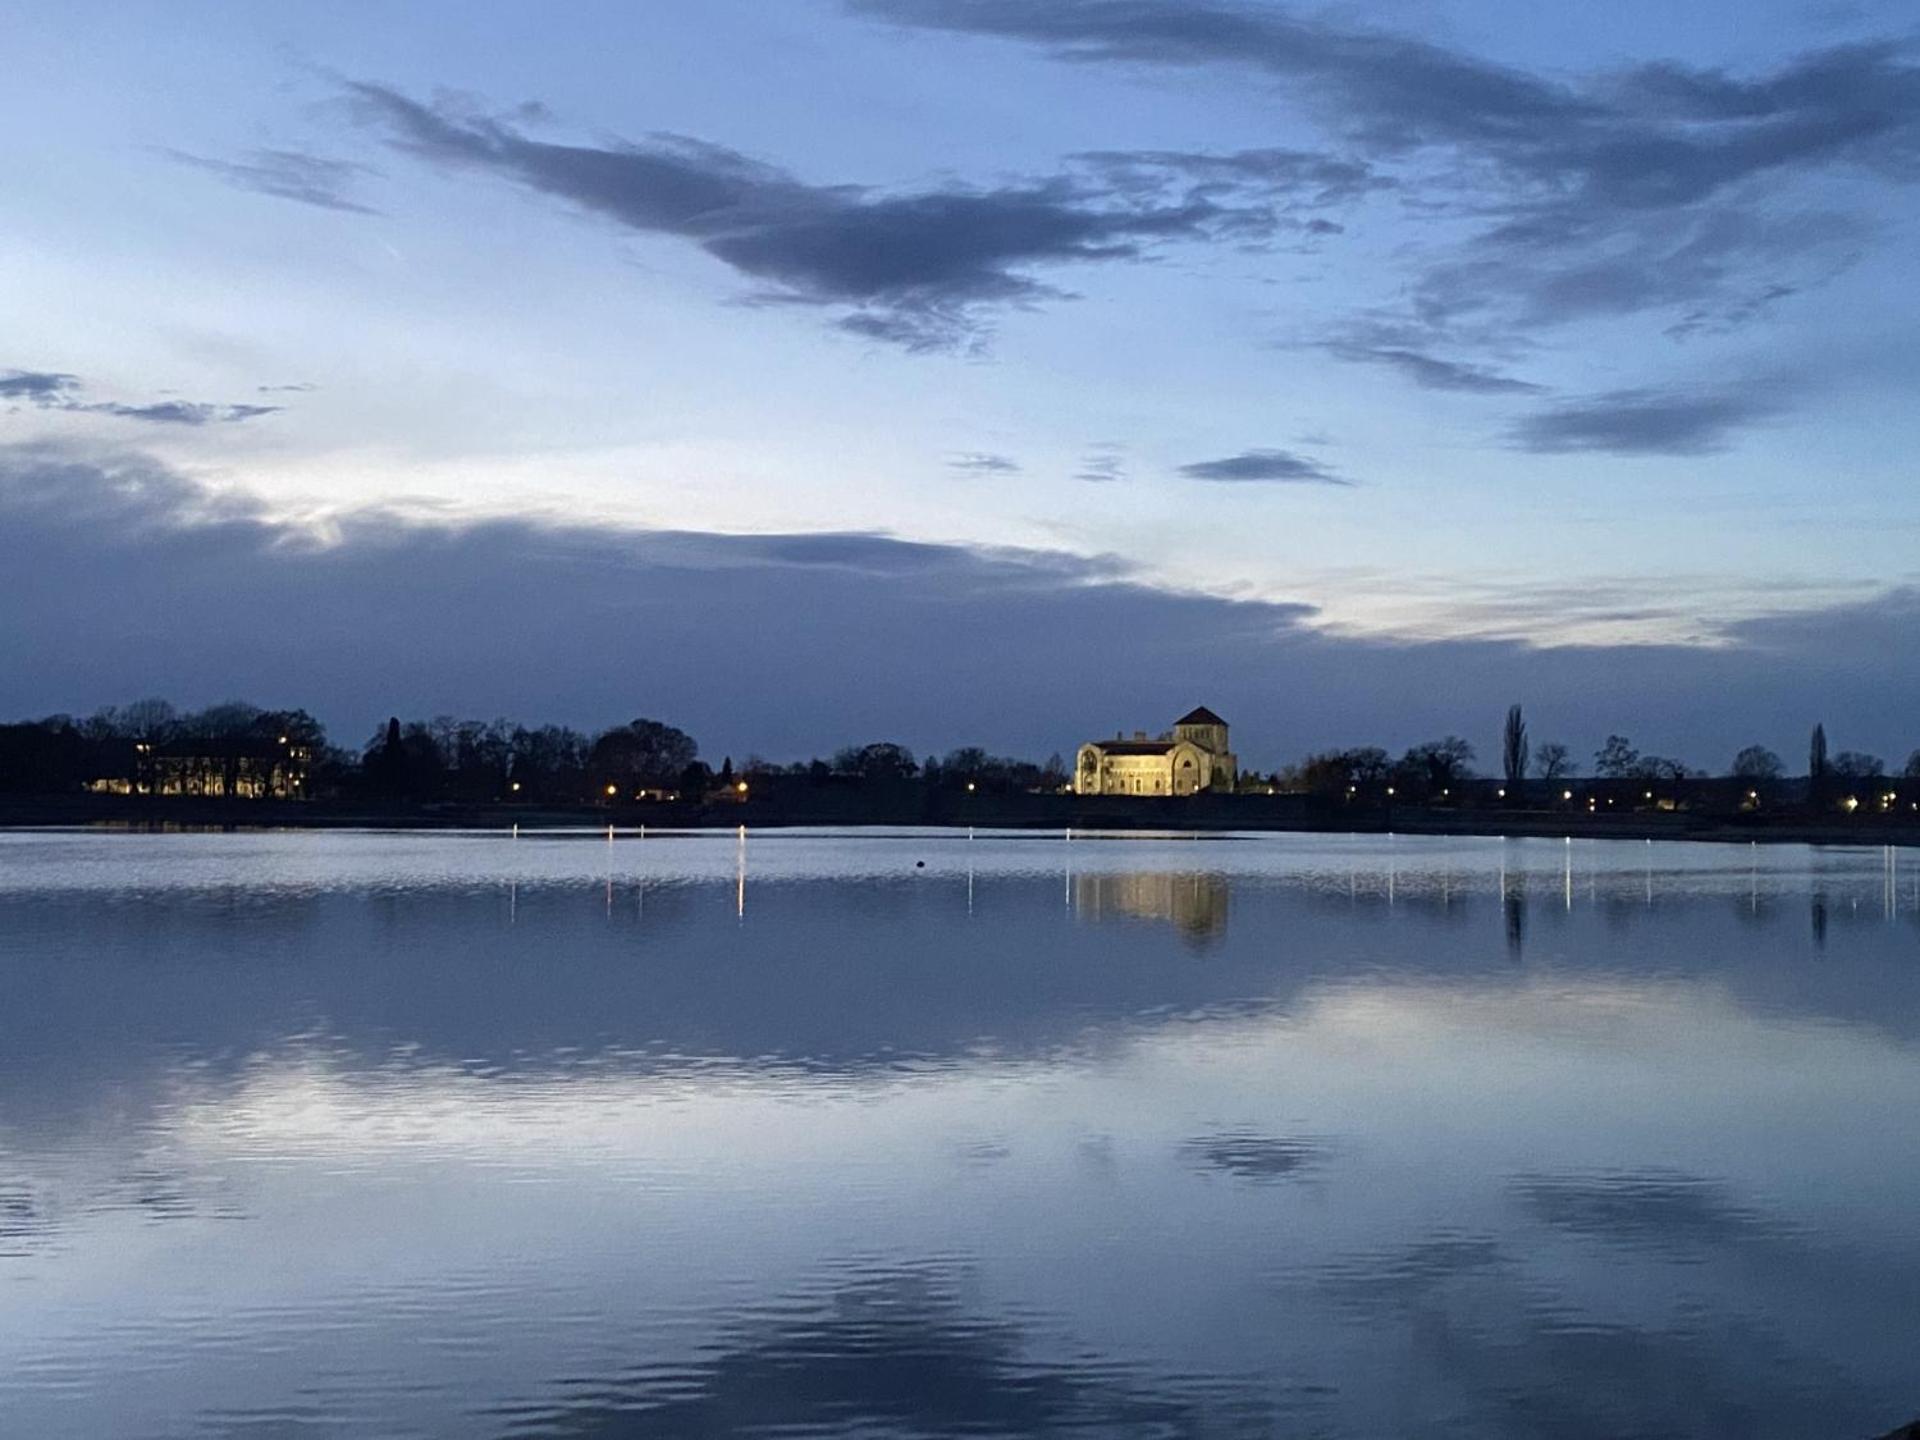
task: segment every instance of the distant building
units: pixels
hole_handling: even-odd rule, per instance
[[[1075,772],[1074,790],[1081,795],[1141,795],[1184,796],[1206,791],[1232,793],[1237,780],[1237,760],[1229,748],[1227,722],[1203,706],[1178,719],[1170,732],[1150,741],[1144,732],[1136,732],[1131,740],[1124,737],[1087,743],[1079,748]]]
[[[92,793],[256,799],[302,799],[310,797],[309,772],[312,756],[310,748],[283,735],[276,741],[250,740],[227,746],[222,753],[201,753],[189,743],[173,746],[136,742],[127,746],[114,773],[89,780],[86,787]]]

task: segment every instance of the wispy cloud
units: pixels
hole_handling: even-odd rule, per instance
[[[1736,430],[1772,416],[1780,407],[1769,395],[1754,391],[1635,388],[1623,389],[1561,403],[1519,420],[1508,433],[1514,447],[1538,453],[1595,452],[1629,455],[1697,456],[1726,448]]]
[[[1282,202],[1308,207],[1349,196],[1366,185],[1365,168],[1274,152],[1220,158],[1167,153],[1093,157],[1074,171],[1020,182],[890,192],[853,184],[814,184],[720,145],[675,134],[586,146],[534,138],[517,118],[425,105],[389,87],[359,82],[348,87],[363,117],[384,131],[392,147],[438,166],[484,173],[581,208],[630,230],[685,239],[759,286],[758,300],[828,306],[847,332],[918,351],[976,342],[990,312],[1064,297],[1066,293],[1040,273],[1060,265],[1133,260],[1164,244],[1232,239],[1255,242],[1307,223],[1282,214]]]
[[[985,452],[963,452],[950,455],[946,463],[950,469],[973,475],[1001,475],[1017,473],[1023,468],[1017,461],[1007,455]]]
[[[1112,442],[1096,442],[1088,447],[1073,478],[1080,481],[1094,483],[1106,483],[1124,480],[1127,476],[1124,447]]]
[[[1488,60],[1445,45],[1266,4],[1213,0],[848,0],[851,10],[901,27],[1011,40],[1075,64],[1210,70],[1256,82],[1280,80],[1288,97],[1311,110],[1341,136],[1357,174],[1418,189],[1427,214],[1494,217],[1464,246],[1418,257],[1411,315],[1439,331],[1473,318],[1523,330],[1596,315],[1675,309],[1684,328],[1727,327],[1756,318],[1770,302],[1847,264],[1862,242],[1858,219],[1809,203],[1770,213],[1764,198],[1795,178],[1847,170],[1897,184],[1920,179],[1920,72],[1904,42],[1868,42],[1814,50],[1751,77],[1668,62],[1644,63],[1571,81]]]
[[[1407,348],[1329,341],[1323,348],[1341,360],[1387,366],[1396,370],[1421,388],[1475,394],[1498,395],[1539,393],[1543,387],[1516,378],[1484,365],[1446,359]]]
[[[71,406],[72,409],[150,423],[190,426],[236,423],[280,412],[281,406],[242,404],[215,404],[180,401],[168,401],[142,405],[102,402]]]
[[[169,148],[161,152],[178,163],[212,175],[234,188],[328,209],[363,214],[380,213],[372,207],[351,198],[348,188],[362,177],[376,173],[367,165],[323,157],[306,152],[277,149],[257,149],[242,160],[222,160]]]
[[[77,375],[60,372],[9,370],[0,372],[0,400],[22,400],[41,409],[96,414],[151,423],[188,426],[236,423],[279,412],[283,407],[277,405],[213,403],[171,400],[142,404],[84,399],[85,387]]]
[[[1191,479],[1214,482],[1308,484],[1348,487],[1355,483],[1337,474],[1318,462],[1287,450],[1263,448],[1247,450],[1230,456],[1185,464],[1179,467],[1179,473]]]

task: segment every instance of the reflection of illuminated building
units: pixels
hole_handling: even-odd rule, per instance
[[[1169,922],[1194,938],[1210,938],[1225,931],[1230,888],[1223,876],[1200,873],[1144,872],[1114,873],[1078,873],[1074,878],[1074,903],[1079,914],[1095,921],[1120,918]]]

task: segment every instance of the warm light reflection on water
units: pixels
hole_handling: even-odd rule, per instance
[[[665,1435],[1869,1436],[1920,1413],[1920,1352],[1907,1317],[1920,1276],[1920,854],[1553,841],[726,831],[707,834],[0,835],[0,1433],[35,1437]]]

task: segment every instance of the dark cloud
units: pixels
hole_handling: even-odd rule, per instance
[[[633,231],[684,238],[763,288],[757,299],[838,308],[837,325],[848,332],[914,350],[946,348],[976,340],[988,311],[1062,297],[1063,291],[1034,272],[1062,264],[1135,259],[1164,243],[1230,238],[1259,241],[1288,226],[1275,197],[1297,194],[1300,205],[1326,203],[1364,188],[1365,168],[1273,152],[1221,157],[1210,171],[1200,156],[1108,157],[1070,174],[1017,183],[890,193],[855,185],[816,185],[721,146],[683,136],[655,135],[640,143],[563,144],[532,138],[516,120],[422,104],[384,86],[350,85],[362,115],[385,131],[393,147],[440,166],[482,172],[579,207]]]
[[[72,373],[9,370],[0,372],[0,400],[22,400],[42,407],[63,406],[80,383]]]
[[[1506,375],[1487,366],[1443,359],[1411,349],[1330,341],[1324,348],[1341,360],[1383,365],[1396,369],[1422,388],[1478,394],[1516,394],[1539,393],[1543,387]]]
[[[257,150],[241,161],[219,160],[168,148],[162,152],[178,163],[213,175],[232,187],[333,210],[376,215],[378,211],[349,197],[347,190],[355,180],[375,172],[365,165],[326,158],[303,152],[274,149]]]
[[[1814,51],[1752,78],[1660,61],[1567,83],[1408,37],[1232,0],[1066,0],[1042,6],[1019,0],[849,0],[851,9],[901,26],[994,37],[1030,44],[1066,61],[1145,67],[1209,68],[1277,81],[1341,132],[1367,175],[1387,161],[1402,166],[1402,184],[1418,183],[1428,214],[1495,216],[1497,222],[1455,253],[1425,258],[1415,289],[1418,317],[1439,328],[1476,313],[1507,326],[1552,325],[1589,315],[1681,308],[1681,324],[1729,326],[1755,318],[1754,295],[1817,282],[1848,262],[1862,243],[1862,227],[1845,216],[1760,208],[1791,177],[1844,168],[1886,183],[1920,179],[1920,70],[1899,43],[1862,43]]]
[[[964,452],[951,455],[947,460],[948,468],[974,475],[998,475],[1018,473],[1022,467],[1016,460],[1002,454],[983,452]]]
[[[1228,457],[1186,464],[1179,467],[1179,473],[1189,478],[1215,482],[1237,482],[1314,484],[1349,487],[1353,482],[1332,472],[1318,462],[1286,450],[1274,449],[1252,449]]]
[[[1760,392],[1721,390],[1663,390],[1639,388],[1615,391],[1559,404],[1520,420],[1510,431],[1511,442],[1518,448],[1539,453],[1595,452],[1625,455],[1697,455],[1725,449],[1735,431],[1777,413],[1778,405]]]
[[[864,534],[761,536],[607,529],[507,517],[467,525],[363,511],[341,514],[322,537],[141,456],[48,446],[0,447],[0,673],[17,712],[81,711],[155,692],[195,705],[253,693],[310,705],[343,734],[365,733],[391,713],[508,714],[597,726],[631,717],[639,703],[684,725],[720,754],[815,755],[858,738],[894,737],[922,751],[966,743],[1041,757],[1122,723],[1152,725],[1202,699],[1235,719],[1240,751],[1263,768],[1329,745],[1377,742],[1396,748],[1448,731],[1471,734],[1491,695],[1523,697],[1536,732],[1591,752],[1611,729],[1628,729],[1640,747],[1718,766],[1746,743],[1797,752],[1815,716],[1851,748],[1905,755],[1920,698],[1920,672],[1888,665],[1920,611],[1910,591],[1824,611],[1797,594],[1798,613],[1708,630],[1716,646],[1535,647],[1500,639],[1399,642],[1324,633],[1308,606],[1155,589],[1118,559],[922,543]],[[1128,666],[1111,665],[1114,635],[1127,635]]]

